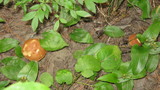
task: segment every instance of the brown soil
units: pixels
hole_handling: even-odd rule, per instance
[[[83,44],[77,43],[73,41],[69,38],[69,33],[74,29],[78,28],[82,28],[87,30],[90,32],[94,39],[95,43],[103,42],[104,43],[112,45],[117,45],[121,48],[123,61],[129,61],[130,59],[130,48],[128,45],[128,41],[127,39],[129,35],[136,33],[143,33],[148,27],[151,23],[151,22],[150,18],[144,21],[140,18],[141,12],[142,11],[137,8],[126,8],[126,2],[124,2],[122,6],[116,12],[112,12],[110,17],[108,19],[107,13],[107,9],[106,7],[102,8],[99,6],[99,8],[98,13],[94,16],[90,18],[86,19],[82,19],[79,23],[73,26],[69,27],[63,27],[59,30],[61,34],[65,40],[69,45],[69,47],[66,47],[60,50],[53,52],[48,52],[44,59],[39,62],[39,73],[38,77],[42,72],[48,72],[55,76],[55,72],[60,69],[68,69],[72,71],[75,77],[76,78],[77,78],[76,82],[72,85],[60,85],[56,83],[55,82],[55,87],[59,90],[92,90],[94,89],[90,86],[96,83],[92,81],[84,78],[74,71],[74,66],[76,61],[73,57],[72,54],[77,50],[85,50],[83,49],[87,47],[91,44]],[[33,32],[30,25],[30,22],[24,22],[20,20],[23,16],[23,12],[20,8],[19,10],[13,8],[13,6],[8,7],[4,6],[0,6],[0,17],[4,18],[6,21],[6,23],[0,23],[0,39],[2,39],[8,37],[13,38],[19,40],[21,45],[23,44],[25,40],[32,38],[41,38],[41,33],[48,30],[53,28],[53,19],[46,20],[44,24],[40,24],[38,29],[38,33]],[[160,65],[155,72],[151,73],[152,74],[148,73],[148,74],[145,78],[137,80],[134,81],[134,90],[160,90]],[[121,27],[125,32],[125,36],[120,38],[109,38],[108,36],[104,35],[102,31],[104,26],[109,25],[107,24],[115,25]],[[9,56],[15,56],[14,52],[15,51],[11,50],[9,52],[1,53],[0,55],[0,59],[2,59]],[[160,1],[157,0],[156,3],[152,3],[152,6],[156,6],[160,5]],[[0,81],[5,80],[7,80],[1,73],[0,76]],[[23,60],[27,61],[24,57]],[[106,23],[106,19],[107,17],[107,21]],[[38,80],[36,81],[39,81],[39,77]],[[85,83],[86,85],[82,84]],[[52,89],[54,90],[53,86]]]

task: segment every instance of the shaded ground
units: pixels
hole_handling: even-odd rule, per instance
[[[123,61],[129,61],[130,59],[130,48],[128,45],[128,36],[135,33],[143,33],[148,27],[151,23],[151,21],[149,20],[144,21],[140,18],[141,12],[137,7],[137,9],[131,8],[126,8],[126,6],[125,1],[123,5],[117,12],[113,12],[112,14],[113,15],[108,18],[103,15],[107,15],[107,9],[105,8],[99,8],[98,14],[97,15],[92,17],[87,20],[82,20],[77,24],[71,27],[65,28],[61,27],[60,32],[61,34],[65,40],[70,46],[60,50],[53,52],[48,52],[45,58],[39,62],[39,75],[43,72],[48,72],[55,76],[55,72],[60,69],[68,69],[72,71],[75,77],[76,81],[72,86],[66,85],[60,85],[56,83],[57,90],[90,90],[94,89],[90,86],[96,83],[92,81],[84,78],[74,71],[74,66],[76,61],[73,57],[72,55],[74,51],[81,49],[83,50],[85,48],[89,46],[89,44],[82,44],[74,42],[69,38],[69,34],[73,29],[77,28],[81,28],[85,29],[89,31],[93,37],[95,41],[95,43],[99,43],[99,42],[108,44],[113,45],[117,45],[121,48]],[[8,37],[13,38],[19,40],[22,45],[24,41],[30,38],[41,38],[41,33],[52,28],[53,24],[52,18],[39,26],[39,33],[37,34],[33,32],[30,26],[30,22],[25,22],[21,21],[21,19],[23,15],[23,11],[21,10],[14,10],[12,6],[9,8],[5,7],[1,7],[0,10],[0,17],[4,18],[6,21],[6,23],[0,23],[0,39]],[[160,64],[156,71],[150,74],[149,74],[144,78],[139,80],[135,80],[134,89],[135,90],[160,90]],[[104,26],[109,25],[107,24],[115,25],[121,27],[125,32],[125,36],[120,38],[109,38],[108,36],[104,35],[102,31]],[[5,53],[1,53],[0,55],[0,59],[2,59],[8,56],[13,56],[15,55],[13,51],[13,50],[10,51]],[[0,74],[0,81],[5,80],[7,79],[4,76]],[[155,6],[160,5],[160,1],[157,0]],[[99,74],[99,75],[103,74],[103,72]],[[86,85],[82,84],[84,83],[88,84]]]

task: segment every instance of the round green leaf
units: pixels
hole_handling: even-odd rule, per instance
[[[33,61],[30,62],[23,67],[20,71],[17,76],[19,79],[24,79],[24,78],[29,81],[35,81],[37,77],[38,73],[38,63]]]
[[[23,82],[25,83],[21,82],[20,82],[13,84],[3,90],[49,90],[51,89],[46,86],[42,84],[35,82]]]
[[[91,36],[86,30],[82,29],[76,29],[71,33],[70,34],[70,38],[75,41],[77,42],[84,43],[93,43],[93,38]]]
[[[97,53],[101,48],[106,46],[106,44],[102,43],[96,43],[94,44],[93,44],[88,47],[84,50],[84,55],[96,55]]]
[[[51,76],[51,74],[47,72],[43,72],[45,73],[42,73],[40,77],[40,81],[44,84],[49,87],[52,85],[53,85],[53,76]]]
[[[43,35],[43,39],[40,39],[40,43],[43,48],[48,51],[54,51],[64,48],[66,46],[68,46],[68,44],[64,41],[62,37],[58,32],[51,30],[47,32],[45,32],[41,35]]]
[[[15,57],[8,57],[1,60],[2,65],[3,64],[5,65],[0,68],[2,74],[6,76],[8,78],[12,80],[18,80],[18,77],[17,76],[19,72],[26,64],[24,61],[19,58]]]
[[[17,46],[19,42],[17,40],[10,38],[3,38],[5,39],[1,39],[0,42],[0,53],[5,52]]]
[[[101,65],[103,69],[107,72],[111,72],[118,69],[120,65],[121,61],[121,52],[118,46],[112,45],[108,45],[100,49],[98,53],[96,55],[97,58],[102,61]]]
[[[63,84],[61,83],[71,84],[73,80],[73,77],[71,71],[64,69],[60,70],[59,69],[56,73],[56,77],[55,78],[58,83]]]
[[[76,59],[80,58],[83,54],[83,51],[82,50],[78,50],[73,53],[73,57]]]
[[[99,82],[93,85],[95,86],[94,89],[95,90],[114,90],[113,86],[111,84],[104,82]]]
[[[109,36],[112,37],[120,37],[124,35],[124,33],[119,27],[115,26],[106,26],[104,29],[104,33]]]
[[[77,62],[75,66],[75,70],[78,72],[82,72],[82,74],[84,77],[88,77],[87,78],[92,76],[93,75],[95,74],[93,72],[95,71],[96,72],[100,70],[101,68],[100,64],[100,60],[97,59],[92,56],[88,55],[84,55],[86,56],[83,56],[77,60]]]

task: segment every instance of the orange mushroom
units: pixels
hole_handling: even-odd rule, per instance
[[[136,34],[133,34],[129,36],[129,44],[130,46],[134,46],[136,44],[140,46],[142,45],[140,41],[136,36]]]
[[[45,56],[47,51],[41,47],[40,43],[38,39],[30,39],[26,41],[25,42],[22,47],[22,52],[25,58],[26,58],[32,61],[38,61],[42,59],[43,57],[44,59],[44,55]]]

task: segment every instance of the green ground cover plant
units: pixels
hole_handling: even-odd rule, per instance
[[[104,43],[95,43],[90,33],[85,30],[81,29],[76,29],[70,33],[70,37],[73,41],[81,43],[90,43],[91,45],[84,50],[79,50],[72,54],[77,61],[74,68],[76,72],[81,73],[79,74],[88,79],[88,78],[95,81],[94,88],[94,90],[114,90],[113,83],[117,86],[118,90],[132,90],[134,86],[133,82],[135,79],[139,79],[145,77],[147,72],[151,73],[157,68],[159,60],[160,47],[160,43],[156,41],[157,38],[160,32],[159,25],[160,27],[160,7],[155,8],[151,12],[149,0],[145,0],[145,2],[142,0],[128,0],[128,6],[135,6],[139,7],[142,11],[142,19],[150,18],[152,19],[152,23],[143,34],[137,34],[136,38],[137,37],[143,45],[135,45],[131,47],[131,59],[127,62],[123,62],[121,54],[122,53],[119,47],[115,45],[108,45]],[[34,32],[37,30],[39,23],[43,23],[45,18],[48,19],[50,15],[54,10],[55,23],[52,30],[45,31],[42,35],[43,37],[40,41],[41,46],[47,51],[56,51],[64,48],[70,45],[63,40],[61,35],[57,31],[61,22],[65,26],[70,26],[77,23],[82,17],[90,17],[91,15],[87,11],[83,10],[82,5],[83,5],[92,13],[96,13],[96,4],[99,3],[112,2],[112,0],[77,0],[79,1],[71,0],[40,0],[36,1],[30,0],[15,0],[15,6],[17,7],[21,6],[24,11],[24,16],[21,20],[26,21],[30,20],[32,21],[31,25]],[[0,62],[4,66],[0,67],[0,71],[3,75],[9,79],[8,81],[0,81],[0,89],[9,90],[16,90],[16,87],[22,88],[24,90],[32,89],[39,90],[50,90],[49,87],[54,86],[54,82],[61,84],[72,84],[76,81],[74,81],[72,72],[66,69],[58,70],[54,76],[47,72],[42,73],[40,77],[40,82],[36,82],[38,73],[38,62],[34,61],[27,62],[23,61],[23,55],[21,51],[21,47],[19,45],[20,41],[10,38],[5,38],[0,40],[0,53],[4,53],[12,49],[14,49],[17,56],[12,56],[4,58]],[[117,26],[107,25],[109,26],[104,26],[104,33],[110,37],[116,37],[116,38],[124,36],[125,32]],[[102,76],[98,77],[97,78],[97,74],[102,70],[107,73]],[[0,3],[3,3],[5,5],[11,1],[9,0],[0,0]],[[12,80],[18,82],[9,86],[9,84]],[[28,8],[27,5],[31,3],[34,3],[32,7]],[[0,18],[0,22],[4,22],[4,20]]]

